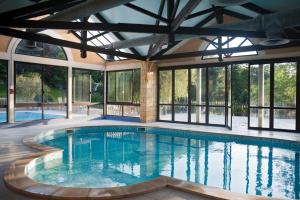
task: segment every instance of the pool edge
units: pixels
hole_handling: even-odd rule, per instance
[[[3,178],[6,186],[10,189],[18,193],[32,198],[45,199],[118,199],[140,195],[156,191],[168,187],[177,190],[192,194],[219,200],[239,199],[250,200],[276,200],[281,198],[274,198],[252,195],[238,193],[225,190],[219,188],[192,183],[165,176],[161,176],[153,180],[129,186],[106,188],[70,188],[44,184],[34,181],[25,174],[26,166],[32,161],[58,152],[62,152],[63,150],[52,147],[39,144],[35,142],[35,138],[40,135],[48,133],[55,130],[49,130],[30,137],[24,137],[23,142],[25,145],[41,151],[14,161],[6,171]],[[131,125],[129,126],[156,128],[163,128],[161,127],[138,125]],[[111,125],[113,126],[125,126],[123,125]],[[171,130],[183,130],[175,128]],[[85,126],[88,127],[97,127],[95,126]],[[214,133],[218,135],[222,133]],[[72,128],[79,128],[77,127],[69,127]],[[244,136],[247,137],[254,137],[252,136]],[[109,125],[103,125],[106,126],[111,126]]]

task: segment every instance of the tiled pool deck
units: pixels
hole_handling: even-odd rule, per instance
[[[77,119],[73,120],[61,119],[53,120],[41,122],[31,122],[8,125],[0,125],[0,172],[2,177],[5,171],[14,160],[27,156],[34,155],[38,151],[24,145],[22,142],[23,137],[31,137],[37,134],[48,130],[72,127],[83,126],[112,125],[142,125],[166,128],[181,129],[195,131],[215,132],[220,133],[238,135],[287,140],[300,142],[300,134],[283,132],[257,131],[250,130],[246,131],[231,131],[224,128],[181,124],[165,123],[158,122],[146,124],[115,121],[101,120],[81,120]],[[152,200],[156,199],[163,200],[170,199],[174,200],[179,199],[215,199],[215,198],[200,196],[196,194],[193,190],[202,191],[206,194],[210,194],[212,193],[221,197],[216,199],[246,199],[245,195],[240,195],[213,188],[192,185],[183,181],[174,181],[168,178],[165,178],[159,182],[167,182],[167,184],[161,185],[162,187],[158,187],[159,189],[146,194],[125,198],[126,194],[123,199],[137,199]],[[8,190],[4,184],[3,179],[1,179],[0,188],[0,199],[16,199],[25,200],[30,198],[24,196],[20,196],[10,190]],[[247,199],[257,199],[257,197],[249,196]],[[72,194],[77,194],[73,191],[68,191]],[[93,191],[88,191],[89,195]],[[75,199],[71,197],[68,199]],[[168,185],[168,187],[164,187],[164,186]]]

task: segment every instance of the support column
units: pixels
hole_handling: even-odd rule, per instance
[[[259,66],[258,73],[258,106],[264,106],[264,88],[264,65],[260,64]],[[264,121],[264,109],[259,109],[258,112],[258,127],[263,127]]]
[[[143,62],[141,68],[141,77],[140,98],[140,116],[141,122],[146,123],[152,122],[156,121],[157,117],[157,66],[152,62],[146,61],[148,62]]]
[[[68,100],[67,113],[68,119],[72,119],[72,91],[73,93],[72,86],[73,85],[72,81],[73,83],[72,79],[73,77],[72,72],[72,68],[70,65],[68,68]]]
[[[7,102],[8,110],[8,123],[14,123],[14,111],[15,107],[14,102],[15,94],[14,96],[15,91],[14,78],[14,63],[11,58],[8,64],[8,104]]]

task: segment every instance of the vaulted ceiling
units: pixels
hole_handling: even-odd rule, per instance
[[[198,38],[210,42],[209,36],[222,37],[220,36],[240,37],[268,38],[267,30],[261,30],[242,29],[215,26],[218,24],[228,23],[223,16],[229,16],[242,21],[252,19],[262,15],[266,15],[300,8],[299,0],[250,0],[244,4],[232,6],[217,6],[212,4],[210,0],[147,0],[109,1],[85,0],[62,0],[58,2],[53,0],[36,1],[2,0],[0,3],[0,15],[1,19],[8,19],[0,21],[0,34],[16,37],[44,42],[59,44],[63,46],[80,49],[83,51],[92,51],[97,53],[104,58],[108,55],[113,55],[117,59],[129,58],[142,60],[151,59],[163,59],[173,47],[180,45],[183,40],[188,40],[192,38]],[[261,50],[273,48],[279,48],[291,46],[299,46],[300,32],[299,34],[300,19],[296,18],[293,23],[294,27],[285,27],[278,26],[278,29],[284,29],[282,32],[282,38],[290,40],[289,44],[269,46],[263,46],[259,44],[254,44],[254,47],[241,49],[242,51],[249,50]],[[68,30],[79,38],[82,43],[74,44],[75,42],[63,41],[38,34],[38,29],[42,30],[47,29],[63,29]],[[64,13],[68,13],[68,10],[81,6],[81,9],[75,9],[76,13],[64,19]],[[47,19],[33,20],[32,17],[45,16],[50,15]],[[27,28],[27,31],[15,30],[11,28]],[[92,9],[88,7],[88,3],[95,3]],[[97,10],[96,5],[100,5],[102,2],[103,6]],[[28,31],[29,28],[36,31]],[[238,51],[238,48],[231,51]],[[274,20],[274,24],[278,23]],[[61,14],[61,16],[55,16]]]

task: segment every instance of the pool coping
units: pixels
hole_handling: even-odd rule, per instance
[[[37,182],[27,176],[25,172],[26,170],[26,166],[33,161],[39,159],[43,159],[47,156],[53,156],[53,154],[62,153],[63,150],[48,146],[42,145],[36,142],[36,137],[55,131],[52,129],[38,134],[34,136],[23,138],[23,143],[31,148],[41,151],[17,160],[13,162],[5,173],[3,178],[6,186],[10,189],[20,194],[37,199],[60,199],[64,200],[75,199],[81,200],[82,199],[117,199],[126,198],[153,192],[165,188],[170,188],[199,196],[219,200],[239,199],[248,200],[278,200],[284,198],[273,198],[261,196],[238,193],[215,187],[207,186],[201,184],[197,184],[165,176],[161,176],[155,179],[149,181],[128,186],[105,188],[77,188],[63,187],[54,185],[50,185]],[[135,125],[131,125],[129,126],[136,127],[171,129],[172,128],[165,128],[153,126]],[[102,127],[109,127],[113,126],[120,127],[127,125],[99,125]],[[59,130],[77,128],[83,128],[82,127],[59,128],[54,130]],[[224,133],[215,133],[213,134],[224,135]],[[98,126],[83,126],[86,127],[100,127]],[[183,130],[174,128],[171,130]],[[186,131],[196,132],[198,131],[184,130]],[[247,135],[243,137],[255,137]]]

